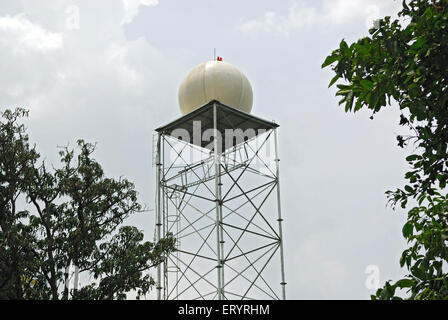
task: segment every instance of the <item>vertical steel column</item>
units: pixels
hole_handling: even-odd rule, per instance
[[[286,285],[285,278],[284,255],[283,246],[282,223],[283,220],[281,214],[280,188],[279,163],[280,159],[278,153],[277,128],[274,129],[275,151],[276,174],[277,184],[276,188],[277,190],[278,216],[279,231],[280,241],[280,248],[281,270],[281,277],[282,295],[282,299],[285,300],[286,298],[286,291],[285,287]]]
[[[181,225],[180,221],[181,217],[181,214],[179,210],[181,203],[180,198],[180,194],[176,199],[176,238],[181,229]],[[179,255],[180,245],[180,240],[178,237],[176,240],[176,262],[179,263],[180,259],[180,253]],[[179,268],[176,264],[176,297],[177,301],[178,299],[179,292],[177,283],[179,282]],[[167,286],[168,288],[168,282],[167,284],[166,288]]]
[[[157,203],[156,214],[156,242],[160,241],[161,237],[162,216],[161,201],[161,142],[161,133],[158,133],[157,144],[157,148],[156,171],[156,199]],[[157,299],[161,301],[161,293],[162,287],[161,283],[162,279],[162,266],[160,263],[157,267]]]
[[[222,208],[223,204],[222,199],[222,194],[221,167],[222,151],[220,149],[218,159],[219,168],[218,175],[218,190],[217,194],[219,214],[219,221],[220,239],[220,243],[221,263],[220,261],[221,267],[221,289],[222,299],[226,299],[225,296],[225,292],[224,269],[225,264],[224,255],[224,239],[223,212]]]
[[[161,211],[162,213],[162,237],[165,237],[167,233],[168,223],[169,208],[168,203],[168,198],[165,193],[164,189],[162,189],[166,186],[162,183],[165,177],[165,137],[162,133],[161,138],[161,179],[161,185],[162,203]],[[163,295],[162,299],[165,300],[167,299],[169,279],[168,278],[169,275],[168,270],[168,257],[166,256],[163,263],[164,276]]]
[[[221,146],[218,146],[218,135],[220,134],[218,130],[217,111],[217,107],[215,102],[213,108],[214,134],[214,153],[215,175],[215,191],[216,213],[216,224],[217,246],[217,281],[218,279],[217,288],[217,296],[218,300],[223,300],[223,263],[222,259],[223,255],[223,249],[222,216],[222,210],[221,187],[221,167],[220,162],[221,154],[222,140],[220,140]]]

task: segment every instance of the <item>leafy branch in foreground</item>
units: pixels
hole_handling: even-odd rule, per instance
[[[148,293],[155,283],[148,271],[163,260],[168,253],[174,250],[174,239],[171,235],[155,244],[143,239],[143,233],[135,227],[123,225],[124,220],[141,209],[133,184],[124,178],[114,179],[106,177],[101,166],[92,156],[96,146],[79,139],[77,150],[66,148],[60,151],[60,168],[48,168],[44,162],[40,162],[35,146],[31,146],[24,125],[18,121],[29,114],[23,109],[2,111],[0,121],[0,299],[125,299],[130,291],[136,291],[137,298]],[[80,288],[69,289],[70,271],[75,265],[79,270],[80,276],[93,277],[94,281]]]
[[[379,21],[379,27],[369,30],[369,35],[349,45],[342,39],[338,49],[334,50],[324,61],[322,68],[331,66],[335,74],[328,86],[336,85],[338,89],[336,95],[341,97],[339,104],[344,106],[346,112],[355,112],[363,108],[372,110],[371,120],[375,114],[395,101],[402,112],[398,124],[409,128],[410,134],[406,136],[396,136],[398,145],[403,148],[412,141],[416,152],[406,157],[411,169],[404,175],[408,182],[403,188],[387,192],[389,202],[394,206],[398,204],[405,209],[409,199],[415,199],[419,205],[409,211],[407,221],[403,228],[403,235],[408,241],[410,247],[403,252],[400,262],[410,273],[407,277],[394,283],[387,282],[384,287],[377,292],[373,299],[399,299],[395,294],[396,288],[408,290],[410,299],[448,299],[448,276],[446,271],[448,230],[448,199],[440,193],[445,189],[448,178],[448,63],[448,0],[404,0],[399,14],[400,20],[386,17]]]

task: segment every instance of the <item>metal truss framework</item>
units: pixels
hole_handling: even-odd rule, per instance
[[[176,239],[176,249],[157,270],[157,299],[285,299],[285,280],[279,176],[279,163],[277,141],[277,125],[221,152],[218,143],[218,112],[219,102],[213,104],[213,120],[214,134],[212,142],[213,148],[209,149],[179,139],[164,131],[158,131],[156,147],[156,173],[157,177],[156,212],[156,241],[171,232]]]

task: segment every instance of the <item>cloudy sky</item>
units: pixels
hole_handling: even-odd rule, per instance
[[[189,0],[57,0],[1,0],[0,5],[0,108],[23,106],[31,110],[27,124],[32,138],[47,161],[57,163],[57,146],[74,145],[78,137],[98,144],[97,157],[109,175],[115,177],[122,175],[135,182],[142,202],[153,208],[155,176],[151,163],[153,130],[180,116],[177,100],[178,86],[188,70],[200,63],[213,58],[213,48],[227,61],[239,67],[251,81],[254,93],[253,114],[279,123],[283,214],[286,221],[284,232],[287,286],[287,297],[291,299],[367,299],[373,291],[366,283],[373,271],[378,271],[379,280],[396,279],[405,272],[399,268],[399,256],[406,244],[400,235],[406,213],[386,207],[385,191],[402,185],[407,167],[403,157],[411,150],[401,150],[396,146],[395,135],[400,132],[398,110],[390,108],[370,121],[370,113],[345,114],[337,104],[333,89],[326,88],[333,73],[319,68],[324,59],[342,38],[352,42],[365,34],[375,18],[396,13],[401,1],[385,0],[249,0],[245,1]],[[138,215],[129,222],[144,230],[149,240],[153,237],[153,212]]]

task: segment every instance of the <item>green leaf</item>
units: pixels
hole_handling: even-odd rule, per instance
[[[421,280],[426,280],[426,275],[424,271],[418,267],[414,267],[412,268],[411,269],[411,273],[417,278]]]
[[[329,89],[340,77],[339,75],[335,75],[331,80],[328,86]]]
[[[349,52],[350,49],[349,48],[345,40],[342,40],[340,43],[340,48],[339,46],[340,52],[341,52],[343,56],[347,56]]]
[[[407,157],[406,156],[406,161],[411,162],[416,160],[420,158],[421,156],[414,154],[412,155],[411,155]]]
[[[403,226],[402,231],[402,233],[405,238],[407,238],[412,235],[413,231],[413,225],[411,221],[409,221]]]
[[[354,109],[354,113],[355,112],[361,109],[362,107],[362,105],[363,101],[361,97],[359,97],[356,102]]]
[[[373,82],[369,80],[364,79],[360,81],[360,83],[364,89],[368,90],[369,91],[373,89]]]
[[[327,56],[324,62],[321,66],[321,68],[324,68],[341,59],[341,57],[334,52],[333,53],[333,54],[329,56]]]
[[[396,286],[400,288],[407,288],[411,287],[415,284],[415,280],[411,279],[401,279],[396,282]]]

